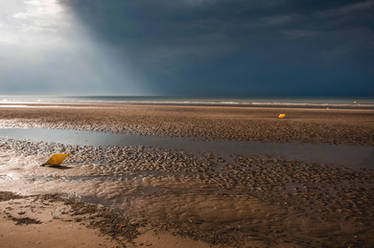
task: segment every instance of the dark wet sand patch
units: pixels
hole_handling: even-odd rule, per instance
[[[0,192],[0,201],[8,201],[14,199],[18,199],[23,198],[17,194],[16,194],[12,192]]]
[[[38,220],[27,217],[23,218],[19,218],[9,215],[11,216],[8,216],[9,219],[17,223],[15,224],[18,225],[24,225],[37,224],[41,224],[42,222]]]

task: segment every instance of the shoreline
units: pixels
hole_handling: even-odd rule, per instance
[[[321,104],[307,103],[240,103],[222,103],[196,102],[169,102],[147,101],[143,102],[139,101],[135,102],[127,101],[120,102],[114,101],[106,101],[100,102],[96,101],[88,102],[47,102],[39,103],[34,101],[32,102],[0,102],[0,108],[5,108],[9,107],[16,108],[23,108],[27,107],[32,108],[38,107],[42,108],[53,107],[102,107],[120,107],[128,105],[141,106],[164,106],[187,107],[210,107],[245,108],[250,108],[254,109],[258,108],[271,109],[292,109],[313,110],[311,109],[320,110],[363,110],[374,111],[374,104],[343,104],[325,103]]]

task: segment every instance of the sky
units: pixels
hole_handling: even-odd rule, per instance
[[[335,96],[374,97],[374,21],[374,0],[355,1],[347,0],[182,0],[138,0],[134,1],[114,0],[0,0],[0,95],[15,94],[94,95],[206,96],[219,97],[292,96]]]

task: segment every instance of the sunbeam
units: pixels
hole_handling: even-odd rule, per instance
[[[86,94],[116,94],[118,89],[111,89],[112,84],[122,84],[122,93],[130,95],[140,93],[141,84],[134,78],[126,67],[126,63],[123,58],[119,59],[115,50],[110,47],[95,41],[69,10],[55,0],[43,0],[15,1],[11,0],[3,3],[0,12],[0,53],[2,58],[0,62],[0,74],[3,79],[0,83],[0,90],[4,93],[29,93],[46,94],[50,93],[59,94],[74,94],[78,92]]]

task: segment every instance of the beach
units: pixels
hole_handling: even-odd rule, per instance
[[[374,109],[264,107],[180,105],[164,104],[159,105],[111,103],[82,104],[22,103],[16,104],[0,104],[0,129],[14,129],[23,128],[56,129],[107,132],[117,135],[127,135],[156,138],[154,145],[113,145],[68,144],[0,136],[0,143],[0,234],[0,243],[13,247],[131,247],[374,247],[374,170],[370,162],[373,155],[374,135]],[[335,163],[319,155],[289,157],[266,151],[245,153],[236,142],[256,146],[260,144],[321,146],[330,149],[361,149],[367,158],[356,157],[362,162],[352,165],[344,160]],[[158,137],[170,137],[180,143],[196,144],[189,140],[196,140],[202,144],[210,142],[231,142],[229,152],[187,149],[182,146],[164,147],[156,145]],[[62,166],[39,167],[52,153],[70,153]],[[286,119],[277,119],[280,113],[286,113]],[[52,230],[60,235],[53,237]],[[315,161],[308,158],[322,157]]]
[[[208,139],[249,140],[279,142],[323,143],[336,144],[374,145],[373,110],[330,109],[322,108],[317,109],[311,108],[274,108],[202,106],[158,105],[114,104],[104,104],[24,104],[0,105],[1,127],[38,127],[103,131],[133,133],[144,135],[160,135],[188,137],[200,137]],[[288,113],[288,118],[282,122],[276,118],[281,113]]]

